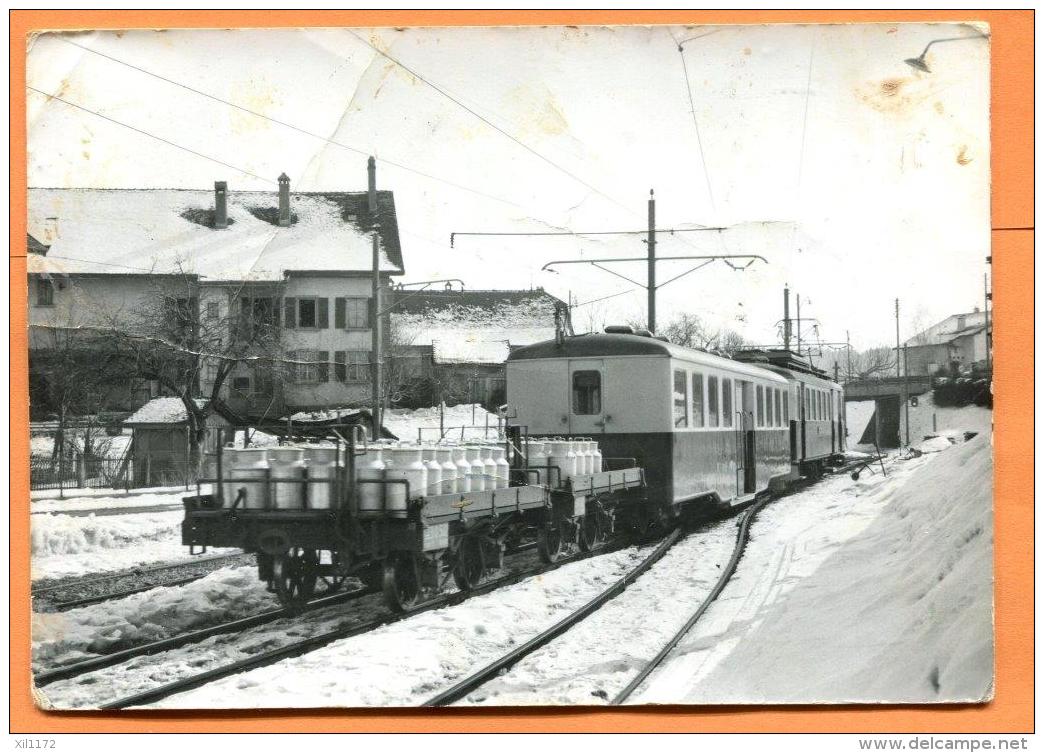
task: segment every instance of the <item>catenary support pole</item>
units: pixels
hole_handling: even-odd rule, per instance
[[[648,235],[647,239],[648,263],[648,277],[647,290],[648,302],[647,327],[650,332],[655,333],[656,329],[656,257],[655,204],[654,190],[650,189],[650,197],[648,201]]]

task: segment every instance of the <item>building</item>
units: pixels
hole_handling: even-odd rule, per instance
[[[46,364],[65,336],[73,336],[87,359],[118,338],[117,333],[163,331],[186,352],[205,353],[198,368],[196,394],[208,398],[216,381],[221,383],[219,395],[236,415],[251,419],[283,415],[289,412],[366,403],[370,397],[371,326],[376,314],[387,322],[390,280],[404,271],[393,193],[376,190],[372,161],[369,192],[291,192],[289,178],[280,175],[277,192],[231,191],[223,180],[210,191],[158,189],[29,189],[29,308],[31,373],[38,388],[46,378]],[[130,412],[155,396],[171,393],[158,379],[138,378],[129,368],[113,399],[114,407]],[[374,231],[380,255],[380,298],[374,306],[372,292]]]
[[[504,365],[512,349],[555,338],[558,325],[568,334],[572,334],[568,305],[540,288],[532,290],[448,290],[422,291],[399,289],[394,292],[394,310],[391,318],[392,350],[393,357],[390,378],[403,384],[407,390],[413,384],[418,399],[399,401],[404,404],[479,403],[488,408],[504,403],[505,388]]]
[[[976,308],[973,312],[952,315],[905,341],[908,373],[912,376],[932,376],[944,371],[948,374],[984,365],[987,359],[987,314]]]

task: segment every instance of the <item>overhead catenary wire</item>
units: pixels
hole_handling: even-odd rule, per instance
[[[263,177],[245,169],[177,143],[165,138],[139,128],[63,98],[57,95],[43,91],[27,84],[26,89],[51,99],[58,101],[70,107],[86,112],[99,118],[186,152],[270,184],[276,185],[276,181]]]
[[[121,59],[59,36],[59,40],[95,55],[211,100],[308,136],[363,156],[369,156],[371,152],[334,139],[329,138],[292,123],[278,119],[231,101]],[[374,157],[382,164],[486,198],[515,207],[519,207],[518,203],[511,200],[472,188],[383,157]]]
[[[677,48],[682,62],[686,91],[690,106],[690,111],[694,127],[706,187],[712,211],[716,212],[716,204],[704,150],[703,142],[695,109],[695,104],[684,49],[684,43],[716,33],[712,31],[707,34],[692,37],[677,43]]]

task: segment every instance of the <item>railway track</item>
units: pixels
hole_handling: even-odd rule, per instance
[[[35,674],[34,680],[37,687],[42,687],[57,681],[70,679],[86,673],[113,666],[138,657],[159,653],[202,641],[213,636],[245,630],[284,618],[293,617],[328,606],[350,602],[377,592],[377,588],[363,588],[320,597],[300,607],[285,607],[238,619],[153,642],[88,659],[57,666]]]
[[[467,600],[557,569],[563,566],[624,548],[633,542],[622,541],[590,552],[581,552],[562,558],[556,562],[494,578],[466,592],[455,592],[438,596],[406,612],[386,614],[357,624],[346,626],[272,649],[238,661],[210,669],[136,694],[111,701],[98,708],[108,710],[121,709],[151,704],[173,695],[197,688],[211,682],[246,671],[266,666],[319,649],[335,641],[363,634],[382,627],[402,621],[432,610],[460,604]]]

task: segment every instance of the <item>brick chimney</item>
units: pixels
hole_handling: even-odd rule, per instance
[[[226,229],[228,226],[227,201],[227,182],[223,181],[216,181],[214,185],[215,195],[213,229]]]
[[[278,211],[278,225],[282,227],[288,227],[291,223],[289,185],[290,181],[287,175],[283,172],[278,179],[279,202]]]

